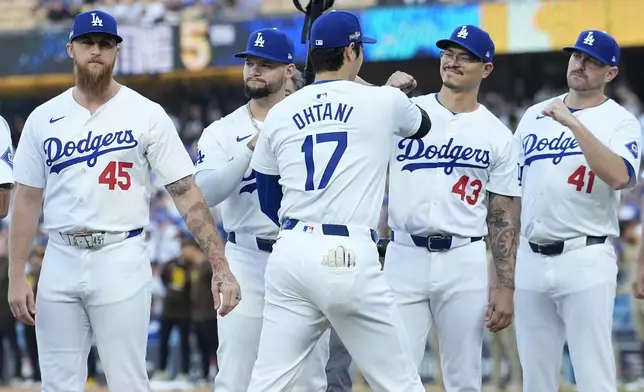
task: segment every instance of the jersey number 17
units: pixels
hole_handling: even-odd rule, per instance
[[[333,132],[329,133],[324,133],[315,135],[315,144],[333,142],[337,143],[336,147],[331,156],[324,170],[319,184],[316,189],[323,189],[327,186],[343,155],[347,148],[347,132]],[[305,164],[307,173],[305,185],[305,191],[315,190],[314,180],[315,168],[313,152],[314,148],[314,139],[313,135],[308,135],[302,144],[301,151],[304,155]]]

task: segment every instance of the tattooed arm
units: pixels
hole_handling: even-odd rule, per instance
[[[496,270],[499,285],[509,289],[514,289],[514,276],[518,239],[518,228],[516,222],[514,201],[513,197],[493,193],[489,192],[489,203],[487,220],[489,241]]]
[[[515,222],[514,205],[514,198],[490,192],[489,198],[487,222],[488,226],[488,239],[496,272],[491,274],[496,276],[491,286],[488,306],[486,314],[486,327],[492,332],[498,332],[511,324],[514,310],[513,300],[514,292],[514,275],[518,238],[518,230]]]
[[[202,194],[191,175],[167,185],[165,185],[188,228],[210,262],[213,270],[213,294],[216,308],[220,310],[220,315],[224,316],[231,311],[241,299],[241,294],[236,280],[230,270],[224,255],[224,246],[211,213]],[[219,294],[223,296],[220,304]]]

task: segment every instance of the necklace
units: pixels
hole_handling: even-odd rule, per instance
[[[258,131],[256,132],[260,132],[261,130],[257,124],[256,121],[253,116],[250,107],[250,103],[249,101],[246,105],[247,111],[253,126]]]

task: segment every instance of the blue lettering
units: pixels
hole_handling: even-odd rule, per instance
[[[257,189],[257,184],[255,180],[256,178],[256,172],[252,169],[251,172],[247,177],[242,178],[242,183],[248,181],[252,181],[252,182],[245,185],[240,189],[239,194],[246,193],[253,194],[251,193]]]
[[[296,114],[292,117],[296,125],[300,130],[304,128],[306,125],[303,120],[299,113],[297,114]]]
[[[308,107],[300,113],[295,114],[292,118],[298,129],[302,129],[309,125],[322,121],[334,121],[347,123],[349,120],[354,108],[346,104],[325,102],[327,103],[318,104]]]
[[[531,162],[539,160],[552,159],[553,164],[558,165],[564,157],[584,154],[578,149],[579,145],[573,136],[566,137],[565,131],[558,136],[551,139],[544,137],[540,138],[535,134],[528,134],[523,138],[522,143],[525,159],[525,165],[529,165]]]
[[[50,173],[59,173],[64,169],[79,163],[86,162],[89,168],[95,166],[99,156],[115,151],[135,148],[139,143],[134,137],[131,130],[120,131],[103,135],[93,135],[91,131],[83,139],[76,141],[68,141],[64,144],[58,137],[53,137],[46,139],[43,143],[44,151],[47,157],[45,164],[50,167]],[[71,158],[63,162],[57,163],[64,158]]]
[[[414,162],[405,164],[402,168],[403,171],[407,170],[411,172],[422,169],[442,168],[445,174],[451,174],[455,167],[480,168],[484,169],[490,167],[490,150],[476,149],[455,143],[454,139],[451,137],[447,143],[439,147],[435,145],[429,145],[426,147],[423,139],[401,139],[396,147],[402,152],[395,157],[398,162],[423,160],[425,162]]]
[[[313,115],[312,107],[308,107],[308,108],[304,110],[304,114],[307,124],[308,125],[309,125],[314,122],[315,122],[315,119]]]
[[[332,115],[332,110],[330,102],[325,104],[324,112],[322,120],[332,120],[333,116]]]

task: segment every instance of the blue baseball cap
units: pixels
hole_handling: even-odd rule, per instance
[[[618,64],[620,57],[620,48],[615,39],[605,32],[597,30],[585,30],[580,33],[574,46],[565,47],[563,50],[567,52],[579,51],[587,54],[605,65],[614,66]]]
[[[479,58],[487,62],[492,62],[495,52],[495,46],[490,36],[487,32],[476,26],[472,25],[462,25],[462,26],[455,28],[450,37],[450,38],[437,41],[436,46],[441,49],[446,49],[451,44],[455,44],[462,47]]]
[[[233,55],[238,58],[244,58],[248,56],[253,56],[281,63],[290,64],[294,62],[294,45],[291,39],[284,33],[275,28],[266,28],[255,31],[251,34],[247,42],[247,50]]]
[[[92,33],[98,33],[107,34],[113,36],[118,44],[124,40],[117,34],[117,24],[116,20],[113,16],[106,12],[98,10],[92,10],[77,15],[74,20],[69,37],[70,42],[80,36]]]
[[[311,30],[311,49],[321,48],[325,49],[346,47],[353,43],[372,44],[377,42],[376,39],[365,37],[362,31],[358,17],[348,12],[334,10],[317,18],[313,24]]]

